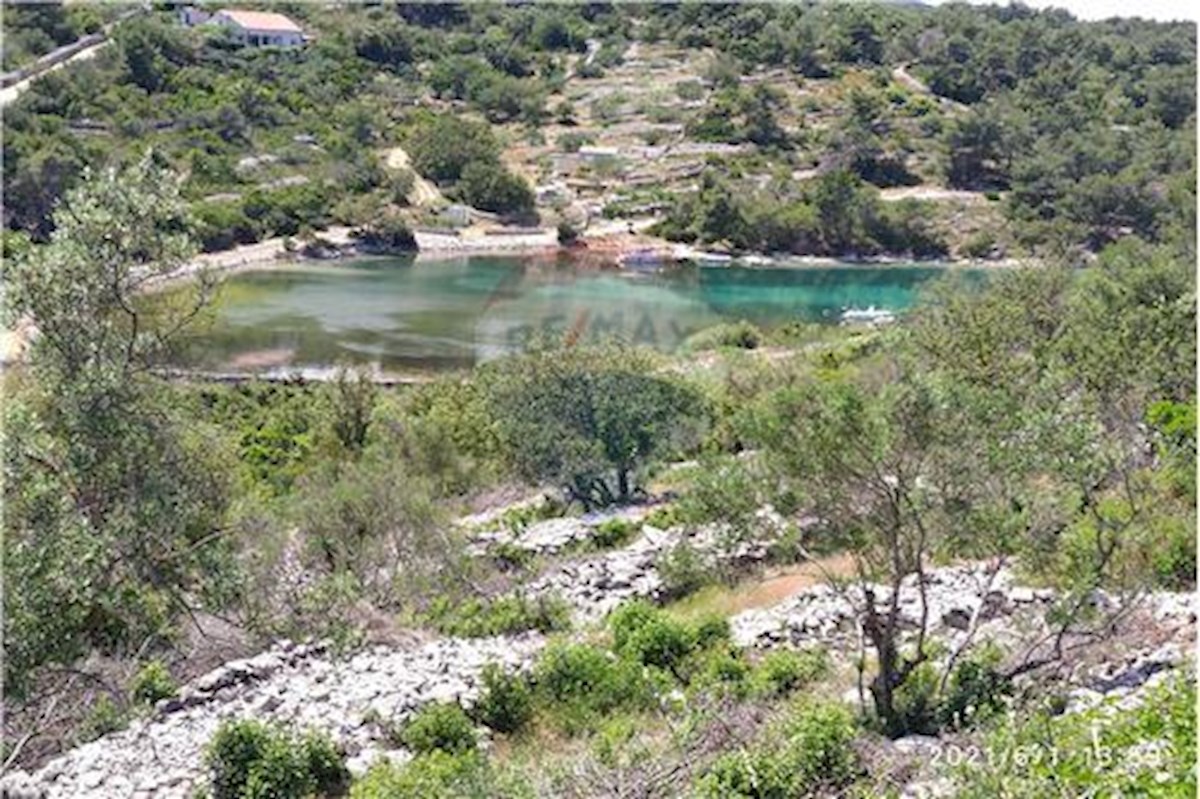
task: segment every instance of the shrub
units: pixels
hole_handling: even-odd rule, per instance
[[[629,541],[639,529],[639,525],[625,519],[613,518],[603,522],[592,531],[591,538],[591,544],[596,549],[609,549],[621,546]]]
[[[699,81],[691,79],[677,82],[674,86],[675,92],[680,99],[687,101],[696,101],[701,99],[706,94],[706,90],[703,85]]]
[[[556,141],[558,148],[564,152],[571,153],[578,152],[581,147],[587,144],[591,144],[595,142],[595,137],[587,134],[572,132],[560,135]]]
[[[528,682],[523,676],[508,673],[495,664],[488,664],[482,672],[483,692],[474,710],[476,719],[488,727],[501,733],[514,733],[523,728],[531,719],[533,712],[533,694]]]
[[[557,644],[547,649],[540,658],[534,672],[539,701],[557,723],[571,733],[591,728],[600,717],[619,709],[639,709],[648,706],[654,695],[652,686],[639,663],[613,656],[599,648],[582,644]]]
[[[490,128],[485,124],[457,117],[449,113],[434,117],[419,124],[411,132],[407,144],[414,168],[422,175],[440,184],[449,184],[459,180],[466,168],[473,163],[498,164],[499,146]]]
[[[298,740],[284,731],[252,720],[223,723],[210,743],[206,755],[213,799],[254,799],[258,797],[272,797],[276,799],[300,799],[314,795],[342,795],[349,783],[349,776],[341,755],[327,737],[310,734]]]
[[[78,739],[80,743],[90,742],[110,733],[124,728],[128,722],[128,715],[106,694],[101,694],[93,703],[80,725],[78,733]]]
[[[933,665],[927,662],[918,666],[903,683],[894,690],[894,702],[895,714],[886,731],[891,738],[907,734],[935,735],[940,726],[937,689],[938,685],[938,674]]]
[[[800,706],[789,719],[773,728],[759,745],[724,755],[697,781],[698,795],[715,799],[757,799],[761,797],[789,797],[833,794],[853,782],[858,772],[857,758],[850,746],[856,735],[853,719],[844,707],[834,704],[806,704]]]
[[[957,664],[947,683],[945,694],[940,698],[938,710],[939,723],[944,727],[964,728],[985,720],[1001,710],[1004,705],[1004,699],[1011,691],[1011,684],[997,671],[1001,661],[1001,653],[996,647],[985,647]]]
[[[702,331],[690,337],[687,341],[687,349],[699,351],[725,347],[743,349],[755,349],[761,345],[764,337],[760,329],[748,321],[742,320],[735,323],[720,324]]]
[[[765,697],[777,697],[786,695],[810,683],[824,675],[829,670],[828,658],[825,650],[805,650],[800,652],[787,650],[776,650],[767,654],[757,665],[752,679],[754,694]]]
[[[350,791],[350,799],[446,799],[504,799],[528,796],[529,792],[498,775],[486,756],[475,750],[456,755],[441,751],[420,755],[401,767],[385,761],[371,768],[363,778],[355,782]]]
[[[709,614],[700,619],[694,626],[694,632],[695,646],[702,649],[710,647],[720,643],[728,643],[731,639],[731,629],[728,619],[715,614]]]
[[[532,630],[546,633],[570,629],[570,607],[558,596],[540,595],[532,599],[522,596],[505,596],[488,602],[472,599],[457,605],[451,605],[445,601],[435,603],[429,615],[438,631],[446,635],[466,637],[484,637],[511,634]]]
[[[557,228],[557,240],[560,245],[567,246],[574,244],[579,240],[580,232],[577,226],[568,221],[564,220],[558,223]]]
[[[726,647],[708,651],[699,656],[692,665],[692,677],[688,680],[692,684],[708,690],[720,689],[740,698],[745,696],[751,687],[748,681],[752,675],[752,668],[739,651]]]
[[[1172,799],[1196,796],[1196,698],[1194,674],[1182,674],[1151,690],[1139,707],[1115,712],[1112,706],[1056,716],[1044,713],[1010,715],[990,733],[981,747],[991,756],[968,761],[954,772],[954,795],[968,799],[1003,796],[1024,796],[1042,799],[1065,796],[1152,796]]]
[[[977,259],[987,258],[992,252],[996,244],[996,240],[994,234],[989,231],[982,231],[975,234],[962,245],[962,253],[970,258]]]
[[[656,568],[663,585],[663,596],[668,599],[675,599],[688,595],[713,582],[714,578],[710,566],[697,549],[686,542],[681,542],[659,556],[656,562]]]
[[[130,689],[130,694],[134,701],[152,705],[158,701],[173,696],[177,689],[177,685],[164,665],[159,661],[155,660],[150,662],[141,668],[133,680]]]
[[[654,527],[661,530],[666,530],[678,525],[682,520],[677,506],[671,505],[663,505],[655,508],[643,518],[643,524]]]
[[[624,603],[614,610],[607,618],[607,624],[613,637],[613,648],[617,651],[622,651],[628,646],[635,635],[645,626],[661,617],[662,612],[647,601],[638,599]]]
[[[477,744],[476,732],[473,724],[461,706],[455,702],[429,704],[416,714],[405,726],[400,735],[400,742],[415,753],[421,754],[439,750],[453,755],[474,749]]]
[[[704,618],[698,624],[688,624],[674,619],[661,610],[642,600],[636,600],[622,605],[609,616],[608,625],[613,635],[613,649],[620,655],[645,665],[666,669],[682,677],[680,667],[683,660],[693,654],[702,652],[730,640],[730,628],[727,620],[715,615]]]
[[[390,253],[415,251],[417,247],[415,236],[405,220],[398,214],[385,214],[369,223],[359,230],[355,231],[355,235],[360,245],[365,251]]]
[[[659,611],[640,627],[632,632],[619,652],[632,658],[643,664],[673,670],[678,664],[693,648],[695,641],[693,633],[683,624],[670,619]]]
[[[455,191],[462,201],[474,207],[499,214],[520,216],[532,214],[535,202],[535,194],[523,177],[510,172],[497,162],[473,162],[465,165]]]

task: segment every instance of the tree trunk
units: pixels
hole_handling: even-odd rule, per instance
[[[622,466],[617,468],[618,496],[619,500],[623,502],[628,501],[629,497],[629,491],[628,470]]]

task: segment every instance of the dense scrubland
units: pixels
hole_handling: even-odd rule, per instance
[[[407,225],[440,224],[435,208],[411,206],[412,173],[387,167],[387,148],[409,147],[414,168],[452,199],[520,220],[534,215],[579,228],[589,216],[657,215],[663,236],[748,250],[822,254],[994,257],[1097,250],[1125,234],[1156,241],[1193,223],[1186,213],[1194,188],[1194,26],[1125,20],[1081,24],[1064,13],[992,8],[823,5],[358,5],[334,8],[280,3],[315,40],[302,49],[236,48],[217,32],[180,29],[166,4],[115,29],[115,44],[90,61],[44,77],[6,111],[4,196],[6,227],[42,242],[52,230],[52,206],[89,166],[136,161],[147,145],[182,175],[204,249],[221,249],[271,236],[309,236],[322,227],[402,218]],[[85,11],[49,6],[9,13],[13,39],[76,24]],[[889,200],[880,192],[908,186],[962,190],[957,200]],[[584,142],[617,147],[617,164],[579,163],[570,157]],[[535,207],[532,182],[572,183],[570,192]]]
[[[10,228],[4,270],[7,319],[36,322],[27,363],[4,374],[4,655],[7,764],[34,765],[62,750],[163,713],[184,680],[278,639],[321,639],[349,658],[369,645],[403,648],[406,636],[546,636],[528,670],[485,669],[476,702],[431,702],[401,717],[356,719],[413,757],[352,774],[336,741],[306,729],[240,719],[220,727],[201,762],[211,797],[677,796],[746,797],[900,795],[928,740],[990,754],[944,764],[941,789],[958,796],[1191,795],[1195,792],[1195,695],[1190,660],[1121,708],[1076,709],[1070,674],[1154,626],[1135,613],[1139,598],[1196,590],[1194,27],[1124,21],[1084,24],[1052,11],[874,6],[379,6],[330,9],[298,3],[286,9],[322,35],[301,53],[243,51],[148,18],[127,24],[97,63],[44,79],[6,113],[5,210]],[[631,41],[713,53],[689,137],[756,147],[708,164],[695,193],[669,192],[663,234],[751,249],[816,252],[938,250],[922,207],[882,203],[879,186],[928,182],[1000,192],[996,238],[1044,256],[1038,268],[1001,270],[983,284],[946,276],[898,326],[875,329],[730,324],[694,337],[679,354],[556,341],[420,386],[383,389],[350,368],[328,383],[179,384],[159,377],[183,331],[203,323],[218,285],[202,273],[178,293],[146,296],[143,285],[188,263],[202,244],[297,232],[356,212],[398,214],[409,191],[381,167],[374,148],[404,140],[417,172],[475,205],[520,215],[538,212],[504,148],[515,132],[547,124],[548,103],[590,38],[602,46],[571,80],[601,80]],[[764,574],[840,562],[833,582],[855,600],[857,649],[739,645],[728,617]],[[924,594],[936,569],[967,563],[1012,570],[1024,585],[1050,592],[1033,632],[977,638],[978,613],[954,640],[935,633],[935,619],[900,622],[902,589]],[[562,597],[532,590],[548,569],[628,547],[647,529],[708,532],[704,548],[685,535],[655,561],[661,589],[590,622]],[[795,124],[786,97],[741,81],[767,69],[800,86],[823,80],[849,93],[828,125]],[[521,545],[537,522],[645,505],[648,516],[607,518],[559,552]],[[305,186],[266,190],[234,169],[244,154],[281,148],[313,178]],[[820,174],[804,180],[752,177],[816,161]],[[895,65],[929,83],[930,97],[892,82]],[[234,651],[215,651],[206,631],[221,626]],[[98,137],[71,127],[85,116],[108,125]],[[427,88],[444,98],[433,110],[411,108]]]

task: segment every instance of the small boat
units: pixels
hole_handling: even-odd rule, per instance
[[[877,309],[873,304],[866,309],[854,308],[844,308],[841,317],[842,324],[863,324],[873,326],[893,323],[896,319],[895,314],[885,309]]]

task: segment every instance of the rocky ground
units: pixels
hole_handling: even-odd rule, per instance
[[[508,669],[529,669],[545,641],[537,634],[484,639],[440,639],[412,646],[375,646],[347,656],[335,656],[324,644],[281,642],[255,657],[226,663],[183,687],[176,696],[159,702],[152,715],[50,761],[34,773],[12,773],[0,781],[0,792],[10,797],[187,797],[204,781],[203,749],[223,720],[245,718],[284,722],[325,732],[346,749],[352,771],[360,773],[378,757],[406,759],[392,732],[419,708],[430,702],[457,701],[468,707],[477,699],[480,673],[485,663],[496,662]],[[968,634],[1012,644],[1036,634],[1054,593],[1018,585],[1012,572],[975,564],[930,570],[924,587],[931,633],[952,648]],[[1183,665],[1195,634],[1196,606],[1192,595],[1162,593],[1146,597],[1132,624],[1143,633],[1093,659],[1072,664],[1070,707],[1084,709],[1109,696],[1135,702],[1140,689]],[[525,590],[534,594],[549,592],[565,597],[582,624],[598,620],[613,607],[632,597],[658,597],[662,583],[655,564],[662,552],[686,539],[705,552],[714,552],[720,531],[659,530],[645,524],[631,543],[616,550],[569,556],[552,566]],[[733,637],[738,645],[757,648],[820,646],[848,655],[857,650],[860,594],[822,584],[805,588],[772,607],[749,609],[730,618]],[[581,518],[553,519],[531,525],[518,536],[498,531],[487,516],[475,542],[481,549],[504,541],[544,554],[568,553],[588,540],[597,525],[616,516],[638,523],[649,509],[641,507]],[[901,586],[901,621],[914,626],[921,615],[921,591],[914,580]],[[765,546],[744,546],[737,556],[748,559],[765,558]]]

